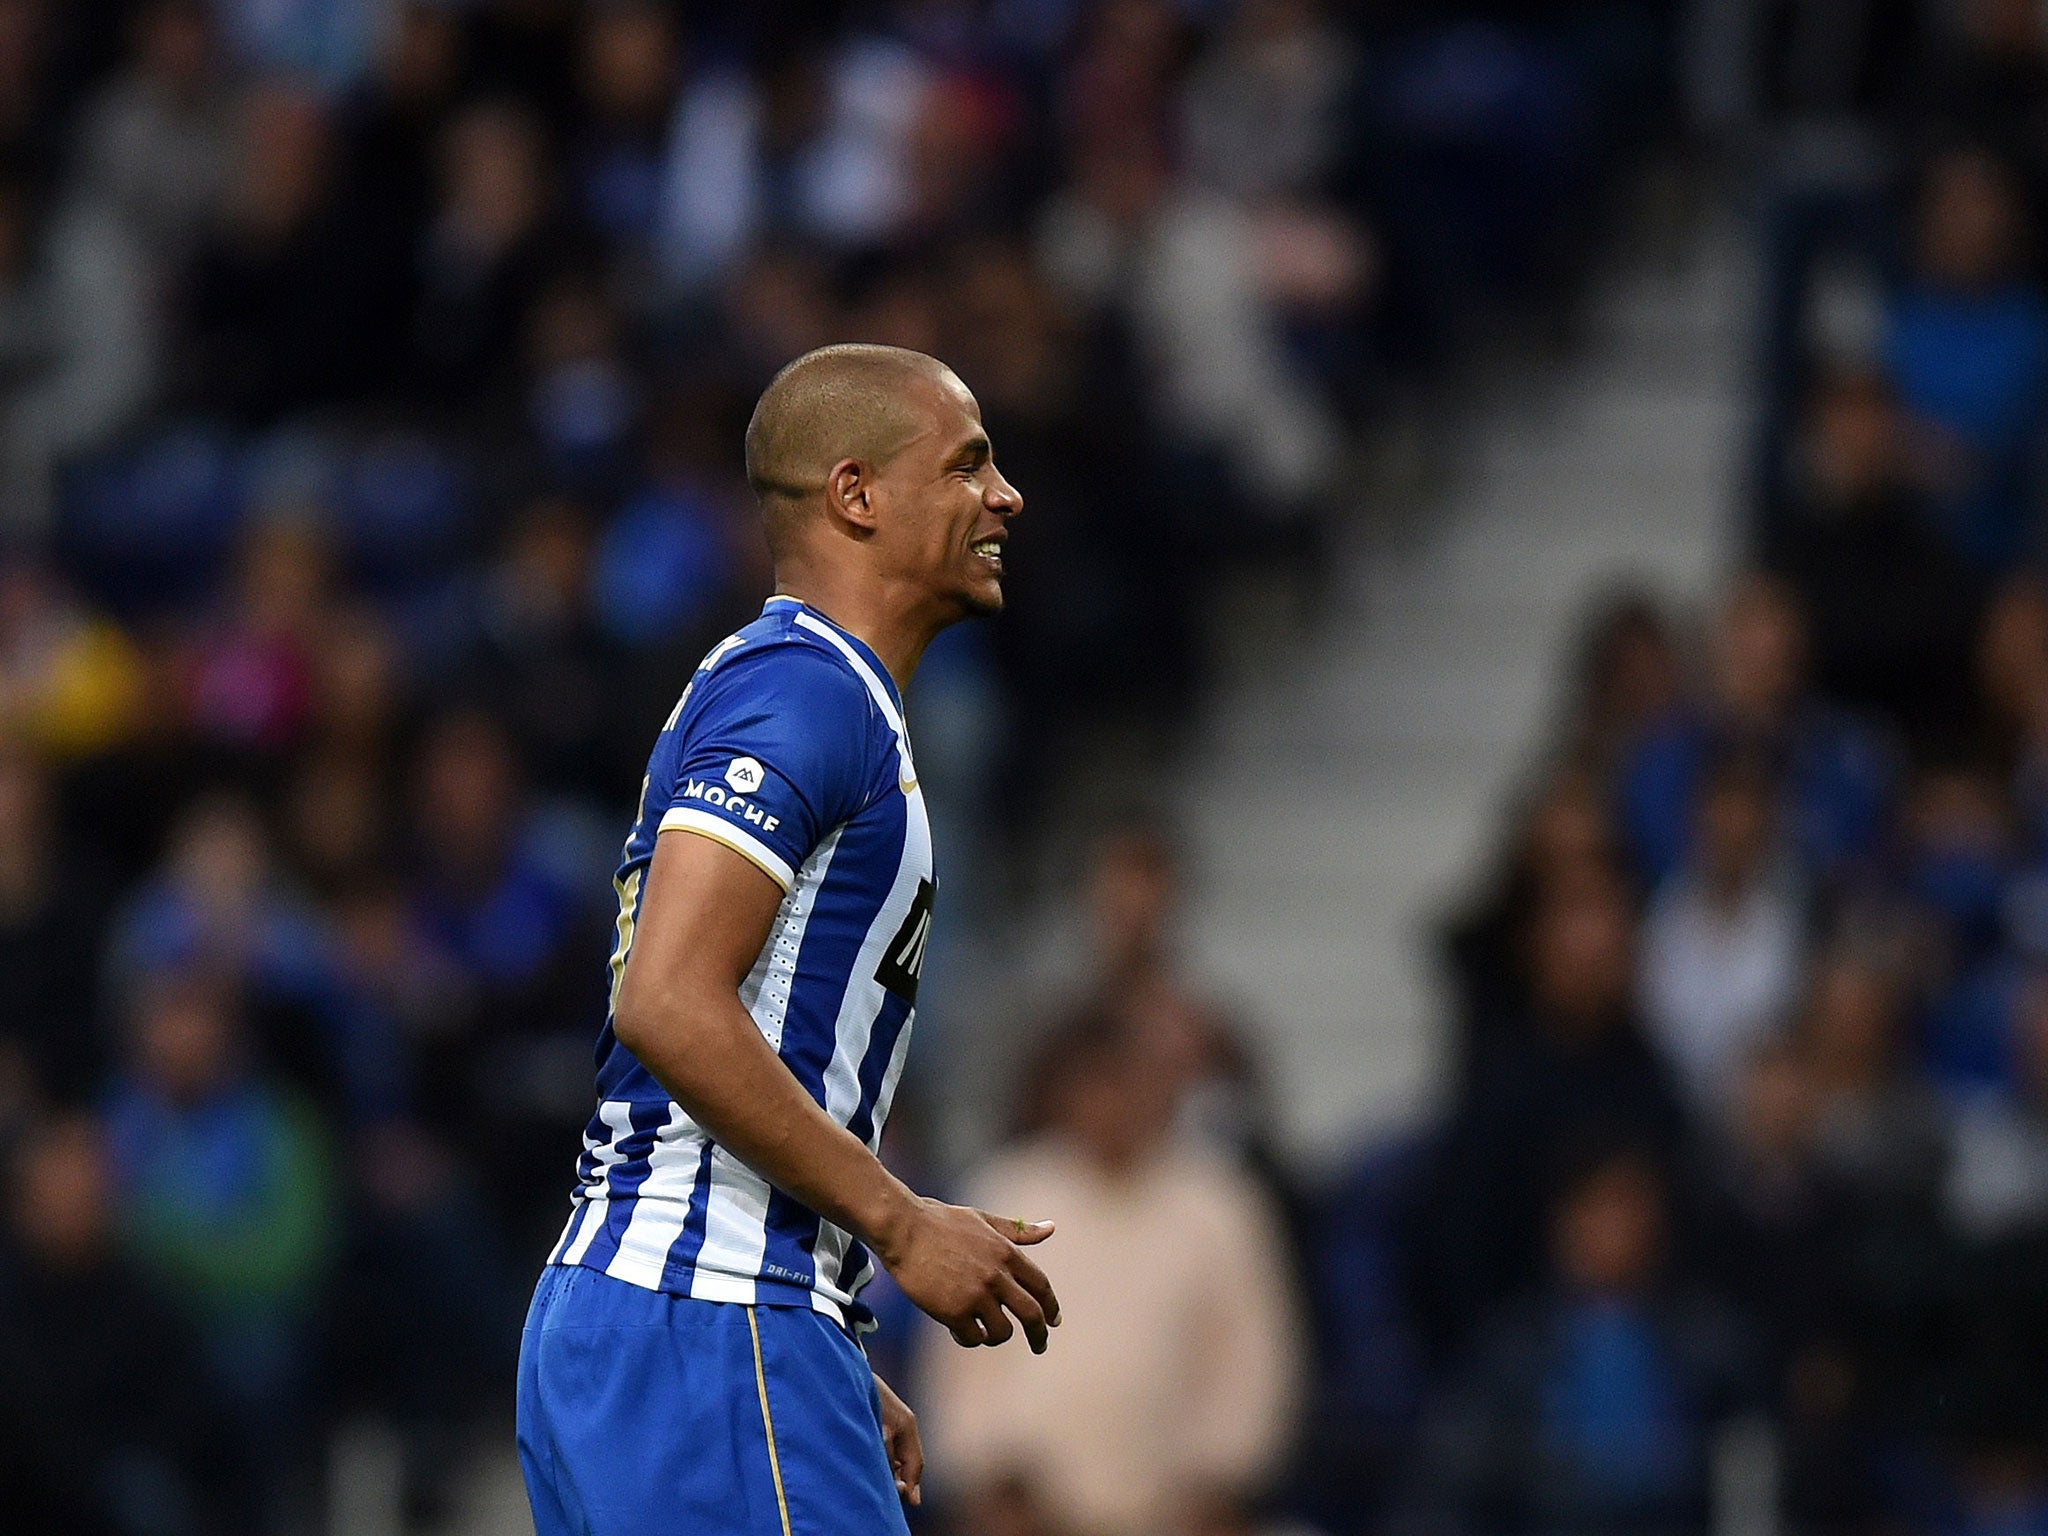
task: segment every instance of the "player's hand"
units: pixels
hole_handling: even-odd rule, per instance
[[[1045,1352],[1049,1328],[1059,1325],[1058,1301],[1045,1275],[1022,1250],[1053,1235],[1053,1222],[999,1217],[973,1209],[921,1198],[901,1233],[876,1251],[908,1298],[947,1329],[961,1346],[998,1345],[1009,1340],[1021,1323],[1034,1354]]]
[[[880,1376],[876,1374],[875,1381],[881,1405],[883,1440],[897,1490],[903,1501],[914,1507],[921,1505],[921,1480],[924,1462],[916,1415]]]

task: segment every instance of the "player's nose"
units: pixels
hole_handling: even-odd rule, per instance
[[[1023,506],[1023,499],[1020,492],[997,470],[991,466],[991,474],[985,499],[987,507],[1007,520],[1021,513]]]

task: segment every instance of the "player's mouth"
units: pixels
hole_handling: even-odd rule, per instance
[[[994,573],[1000,574],[1002,570],[1002,540],[998,537],[991,537],[976,542],[970,546],[970,552],[990,566]]]

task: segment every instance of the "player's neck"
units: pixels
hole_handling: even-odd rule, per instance
[[[882,590],[819,578],[813,573],[778,573],[775,595],[793,598],[863,643],[874,653],[889,673],[900,694],[906,694],[922,655],[937,630]]]

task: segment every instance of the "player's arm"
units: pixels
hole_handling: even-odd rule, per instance
[[[771,1048],[737,994],[765,944],[784,892],[776,881],[732,846],[677,828],[659,835],[642,897],[640,915],[614,1007],[614,1033],[692,1119],[742,1162],[809,1209],[849,1231],[868,1246],[913,1301],[966,1345],[1004,1343],[1021,1323],[1035,1352],[1042,1352],[1059,1307],[1048,1281],[1021,1248],[1050,1236],[1052,1223],[1002,1219],[918,1196],[887,1170],[865,1144],[824,1112]]]

